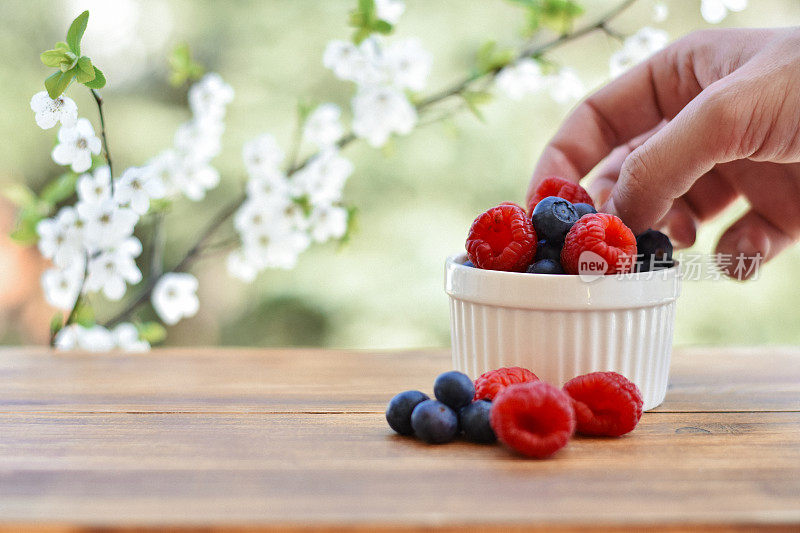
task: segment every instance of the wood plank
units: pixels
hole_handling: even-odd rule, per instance
[[[800,528],[800,413],[647,413],[635,433],[620,439],[577,439],[550,461],[521,460],[501,447],[459,443],[432,447],[391,434],[380,414],[31,414],[0,414],[0,521],[9,527],[43,525],[59,530],[59,524],[112,525],[255,525],[379,529],[479,526],[490,531],[527,526],[549,530],[587,525],[599,528],[667,525],[677,529],[708,525],[746,529],[757,524]]]
[[[0,348],[0,412],[381,412],[393,393],[414,387],[430,393],[433,377],[450,366],[449,353],[444,350],[399,352],[304,350],[161,349],[148,354],[59,354],[43,348]],[[717,411],[800,411],[800,348],[761,348],[680,349],[674,354],[670,390],[660,412]]]
[[[758,347],[685,347],[676,350],[671,366],[670,383],[666,400],[657,410],[678,412],[697,411],[800,411],[800,347],[762,346]]]

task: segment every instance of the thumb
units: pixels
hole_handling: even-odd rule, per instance
[[[675,200],[687,192],[693,183],[717,164],[741,158],[744,154],[739,154],[739,142],[734,142],[741,119],[736,117],[736,108],[742,109],[732,100],[737,92],[725,89],[724,80],[710,86],[687,105],[666,126],[629,154],[622,166],[619,177],[603,210],[618,216],[637,234],[652,226],[667,214]]]

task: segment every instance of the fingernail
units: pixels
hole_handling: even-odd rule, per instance
[[[751,257],[761,252],[760,251],[749,236],[745,236],[739,240],[736,247],[737,255],[741,254],[746,257]]]

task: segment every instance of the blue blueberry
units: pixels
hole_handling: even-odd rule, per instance
[[[549,259],[544,259],[534,263],[527,268],[527,273],[538,274],[564,274],[564,271],[560,263]]]
[[[478,400],[461,409],[459,413],[459,424],[464,433],[465,438],[470,441],[480,443],[490,443],[496,441],[496,436],[490,425],[490,420],[491,402],[484,400]]]
[[[416,436],[420,439],[430,444],[437,444],[449,442],[455,437],[458,432],[458,418],[454,410],[443,403],[433,400],[427,400],[418,404],[414,409],[411,416],[411,425]]]
[[[534,261],[537,262],[545,259],[549,259],[558,262],[560,262],[561,251],[563,247],[563,243],[551,243],[543,239],[538,242]]]
[[[434,395],[438,400],[452,408],[457,410],[471,402],[475,392],[473,381],[467,375],[457,371],[450,371],[442,374],[437,377],[434,384]]]
[[[574,223],[580,218],[574,206],[568,201],[558,197],[551,196],[543,199],[535,206],[531,218],[537,237],[552,243],[563,243],[566,235]]]
[[[474,268],[475,266],[471,261],[467,260],[467,261],[463,263],[463,266]]]
[[[579,218],[587,214],[594,214],[598,212],[592,205],[585,203],[574,203],[573,206],[578,214]]]
[[[669,238],[664,234],[651,228],[636,237],[637,247],[637,271],[644,272],[672,267],[673,263],[673,247]]]
[[[389,403],[386,409],[385,416],[389,425],[393,430],[402,435],[409,435],[413,433],[411,422],[411,416],[415,407],[422,402],[429,399],[428,395],[416,390],[409,390],[396,395]]]

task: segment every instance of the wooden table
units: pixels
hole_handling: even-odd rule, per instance
[[[671,387],[664,405],[645,415],[634,433],[619,439],[575,439],[551,461],[522,460],[502,447],[458,443],[433,447],[391,434],[382,414],[387,401],[394,393],[413,387],[429,391],[434,377],[450,365],[445,351],[379,352],[190,349],[161,350],[139,355],[55,354],[45,349],[13,347],[0,352],[0,531],[67,531],[125,528],[231,530],[416,530],[439,526],[450,529],[563,531],[585,526],[598,530],[660,526],[673,531],[695,529],[703,531],[764,529],[800,531],[800,348],[682,349],[674,355]]]

